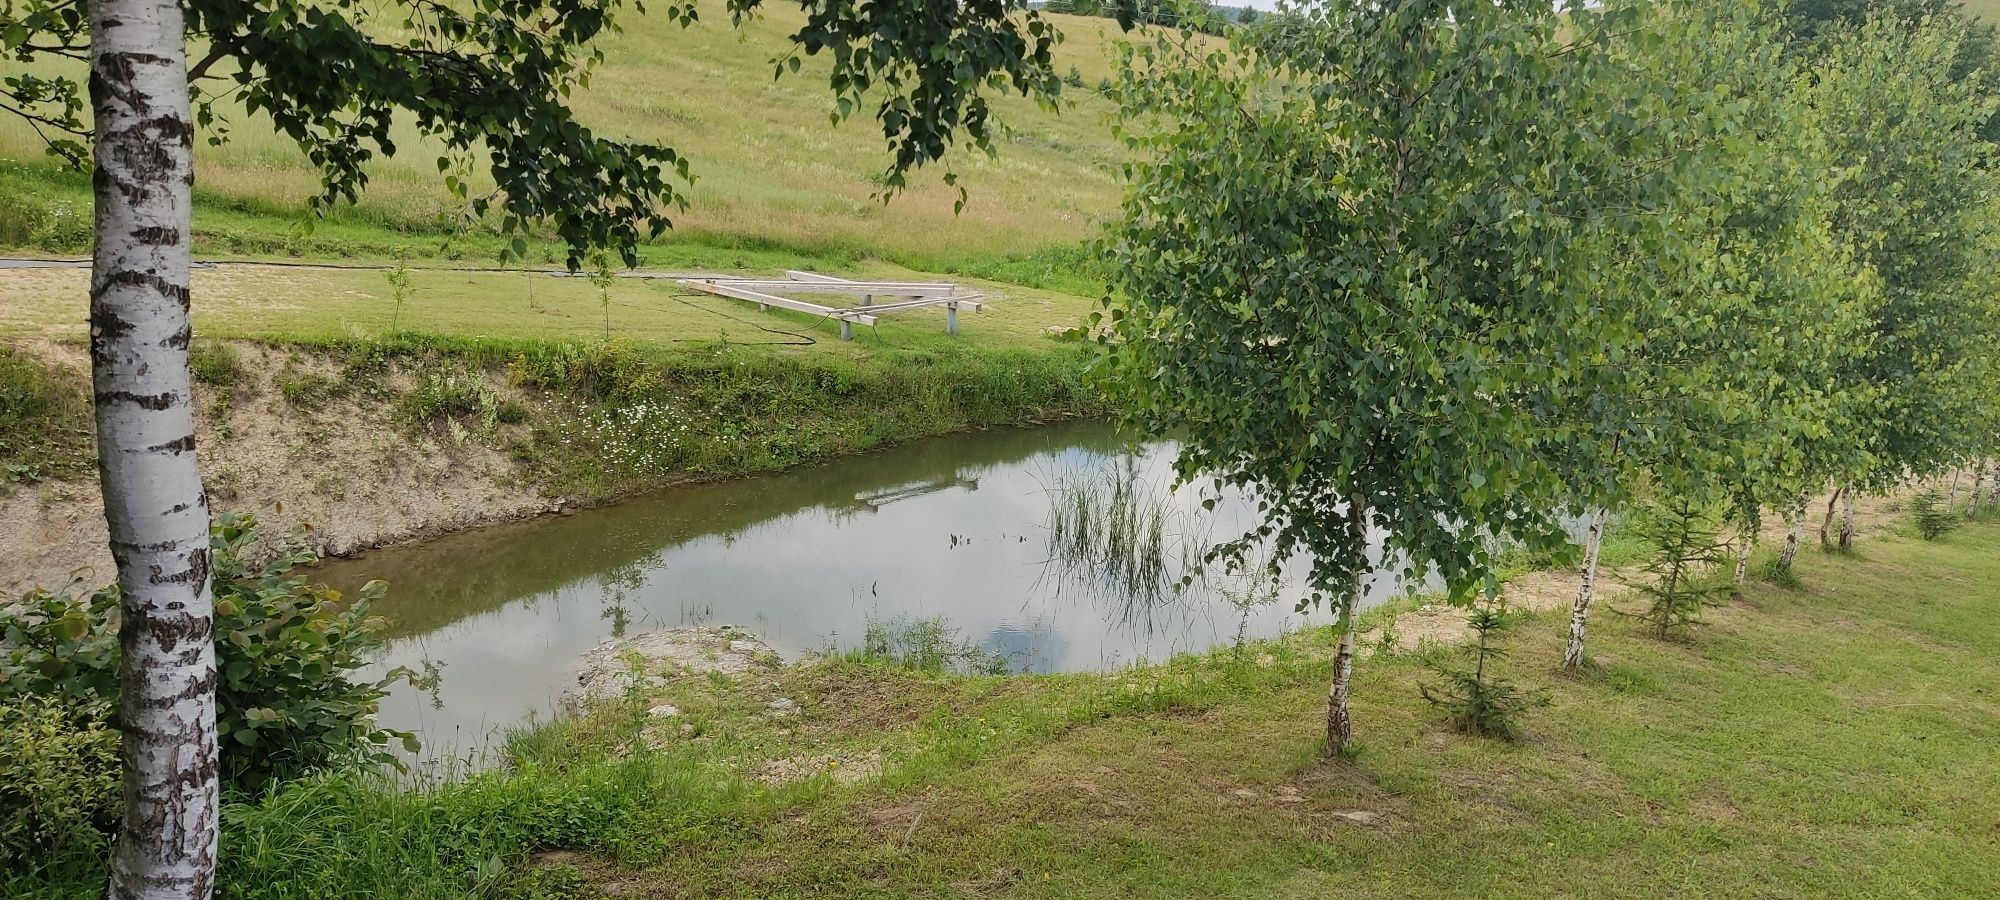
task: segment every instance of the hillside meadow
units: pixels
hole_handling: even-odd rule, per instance
[[[914,267],[935,269],[1077,243],[1118,203],[1117,167],[1123,151],[1108,127],[1112,104],[1097,91],[1111,71],[1106,51],[1117,26],[1099,18],[1051,15],[1067,39],[1057,48],[1057,70],[1078,75],[1054,109],[1014,96],[996,96],[995,113],[1004,128],[991,157],[967,147],[948,163],[971,193],[963,213],[954,213],[957,190],[942,183],[943,168],[913,177],[910,188],[885,205],[879,198],[885,158],[878,125],[866,115],[833,127],[823,61],[807,58],[799,73],[774,78],[776,63],[803,18],[796,8],[778,5],[733,29],[719,8],[686,29],[665,15],[626,14],[623,30],[601,44],[606,59],[574,97],[581,120],[608,135],[664,143],[691,159],[694,178],[669,243],[739,252],[780,249],[794,256],[879,256]],[[204,254],[390,257],[399,253],[437,254],[457,211],[436,167],[436,147],[407,127],[400,135],[398,156],[373,164],[370,187],[358,207],[344,208],[308,233],[299,228],[305,200],[317,191],[320,178],[295,145],[224,102],[227,142],[197,148],[196,249]],[[87,231],[88,178],[57,168],[28,124],[8,116],[0,128],[0,197],[59,208],[38,241],[0,221],[0,244],[76,250]],[[500,245],[474,236],[453,242],[442,254],[489,260]]]

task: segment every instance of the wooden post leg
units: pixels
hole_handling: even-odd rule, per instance
[[[947,333],[950,335],[955,335],[957,331],[957,309],[955,305],[949,305],[947,308]]]
[[[863,295],[861,305],[865,307],[872,305],[872,295]]]
[[[843,319],[840,324],[841,338],[844,342],[853,340],[852,324],[850,320]]]

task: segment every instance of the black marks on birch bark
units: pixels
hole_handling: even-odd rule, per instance
[[[126,269],[108,272],[102,275],[92,287],[92,300],[97,300],[112,289],[123,287],[136,287],[154,290],[186,309],[190,301],[190,294],[188,286],[152,272]]]
[[[158,452],[181,453],[194,451],[196,447],[195,436],[190,433],[180,438],[167,442],[148,447],[145,452]]]
[[[165,392],[157,394],[139,394],[127,391],[96,392],[94,399],[98,405],[103,406],[118,403],[130,403],[149,410],[162,411],[174,406],[180,396],[175,392]]]

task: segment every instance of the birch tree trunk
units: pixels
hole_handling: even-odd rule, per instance
[[[1328,695],[1326,755],[1332,757],[1344,753],[1352,742],[1352,724],[1349,703],[1354,662],[1354,600],[1346,600],[1342,617],[1344,629],[1336,651],[1333,680]]]
[[[1838,546],[1842,549],[1850,548],[1855,532],[1854,490],[1849,486],[1842,491],[1842,523],[1839,535]]]
[[[1953,476],[1951,480],[1945,510],[1948,514],[1955,509],[1956,495],[1964,471],[1961,467],[1953,470]]]
[[[1988,478],[1988,501],[1992,503],[2000,503],[2000,471],[1995,471],[1993,475]]]
[[[95,247],[90,291],[91,357],[100,476],[111,549],[122,595],[120,727],[124,805],[105,895],[111,898],[208,898],[213,890],[218,828],[217,744],[207,502],[196,463],[190,371],[189,248],[193,134],[184,54],[183,9],[173,0],[93,0],[91,4],[90,91],[95,127]]]
[[[1608,514],[1607,508],[1599,507],[1592,514],[1586,535],[1583,558],[1579,568],[1579,587],[1573,602],[1568,637],[1562,667],[1566,670],[1579,669],[1584,662],[1586,623],[1590,606],[1594,598],[1594,588],[1603,536]]]
[[[1790,524],[1786,541],[1778,559],[1776,569],[1782,572],[1789,572],[1793,566],[1803,535],[1808,497],[1802,492],[1789,518]]]
[[[1982,457],[1975,466],[1974,473],[1974,479],[1969,493],[1968,506],[1965,515],[1969,518],[1976,514],[1981,502],[1982,489],[1987,475],[1987,460]]]
[[[1751,555],[1757,536],[1754,528],[1746,524],[1742,528],[1739,533],[1737,543],[1737,556],[1733,576],[1733,584],[1742,585],[1746,580]]]
[[[1829,497],[1822,523],[1819,530],[1819,538],[1823,550],[1832,550],[1834,546],[1831,531],[1831,527],[1837,505],[1844,492],[1844,487],[1837,487],[1834,493]]]
[[[1348,499],[1350,533],[1361,555],[1349,592],[1343,602],[1340,618],[1343,630],[1335,655],[1333,680],[1328,693],[1327,729],[1325,753],[1329,758],[1343,754],[1351,747],[1353,730],[1349,702],[1355,658],[1355,621],[1365,580],[1366,561],[1365,556],[1368,506],[1363,498],[1355,496]]]

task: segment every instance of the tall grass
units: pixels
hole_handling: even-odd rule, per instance
[[[1185,511],[1169,489],[1146,480],[1136,455],[1124,455],[1112,467],[1079,469],[1057,474],[1049,489],[1050,502],[1046,533],[1049,560],[1059,578],[1116,599],[1130,611],[1148,610],[1178,596],[1201,575],[1203,557],[1209,549],[1210,522],[1206,515]]]
[[[842,660],[855,663],[883,665],[933,674],[948,673],[991,675],[1007,674],[1012,662],[1007,654],[987,649],[967,639],[960,630],[943,617],[920,617],[898,616],[883,620],[871,615],[867,618],[862,645],[839,655]]]
[[[90,471],[93,453],[91,410],[82,379],[50,365],[17,348],[0,345],[0,484],[37,482],[45,479],[80,476]]]

